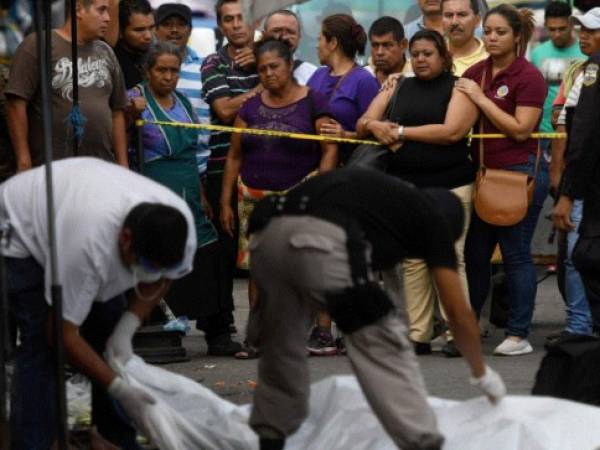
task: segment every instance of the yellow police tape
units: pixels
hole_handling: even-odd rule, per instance
[[[293,139],[336,142],[338,143],[359,144],[380,145],[378,141],[334,137],[301,133],[297,133],[262,129],[242,128],[227,126],[208,124],[195,124],[154,120],[137,120],[135,124],[139,127],[149,124],[184,128],[203,129],[214,131],[259,135],[274,137],[281,137]],[[567,133],[532,133],[530,138],[545,139],[566,139]],[[468,138],[477,138],[490,139],[505,138],[505,134],[479,134],[473,133],[466,136]]]

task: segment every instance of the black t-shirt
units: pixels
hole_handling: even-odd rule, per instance
[[[346,228],[349,221],[356,221],[364,233],[365,238],[372,246],[372,265],[375,270],[390,269],[405,258],[417,258],[424,259],[430,268],[437,267],[456,268],[456,256],[448,224],[426,195],[416,188],[398,179],[373,170],[345,168],[314,177],[301,184],[288,193],[286,203],[298,204],[302,198],[309,198],[304,214],[317,216],[336,223]]]
[[[475,170],[470,158],[466,138],[450,145],[442,145],[412,141],[406,141],[401,149],[390,157],[388,173],[409,181],[419,187],[444,187],[450,189],[471,183],[474,179]],[[390,120],[405,126],[418,126],[430,124],[443,124],[451,97],[456,77],[446,72],[432,80],[423,80],[413,77],[404,80],[397,94],[399,99],[390,115]]]
[[[119,62],[125,79],[125,86],[127,90],[131,89],[144,80],[144,70],[143,66],[145,55],[144,53],[133,52],[124,46],[122,40],[119,40],[114,48],[114,52]]]

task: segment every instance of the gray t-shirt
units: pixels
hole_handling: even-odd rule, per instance
[[[79,143],[78,151],[74,155],[72,143],[72,128],[68,118],[72,108],[72,75],[71,44],[54,31],[52,37],[51,67],[53,130],[53,148],[55,160],[73,156],[93,156],[111,161],[115,160],[112,148],[112,111],[126,108],[128,101],[123,77],[120,67],[112,49],[102,41],[98,40],[78,46],[79,96],[80,109],[85,119],[84,131]],[[30,34],[19,47],[14,57],[5,94],[19,97],[28,101],[29,142],[33,166],[43,163],[43,142],[41,93],[39,85],[39,67],[35,34]]]

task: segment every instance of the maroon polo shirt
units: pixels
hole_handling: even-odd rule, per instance
[[[542,109],[547,93],[547,88],[544,78],[537,68],[523,57],[517,57],[509,67],[492,78],[492,58],[488,58],[472,66],[462,76],[471,79],[481,85],[481,79],[485,70],[484,94],[501,109],[514,117],[517,106],[536,107]],[[484,140],[484,161],[486,166],[493,168],[505,168],[512,165],[527,163],[529,153],[535,153],[537,149],[537,143],[535,139],[518,142],[508,138]],[[484,133],[502,133],[486,116],[482,115]],[[479,161],[479,141],[475,140],[472,147],[473,157]],[[475,132],[479,133],[479,123],[476,124]],[[534,130],[539,129],[539,120]]]

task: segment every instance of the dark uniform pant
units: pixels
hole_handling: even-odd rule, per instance
[[[260,346],[262,354],[259,364],[259,378],[250,424],[261,437],[274,438],[288,436],[298,429],[307,414],[310,383],[305,346],[308,326],[315,307],[326,307],[324,293],[342,290],[352,285],[345,231],[333,223],[309,216],[285,216],[272,219],[268,226],[253,237],[250,243],[251,272],[260,291],[260,305],[251,313],[248,328],[248,340]],[[440,449],[443,439],[438,430],[435,415],[427,402],[425,386],[414,354],[407,337],[405,313],[402,309],[401,314],[394,311],[374,323],[345,336],[349,358],[366,398],[385,429],[399,447],[405,450]]]

